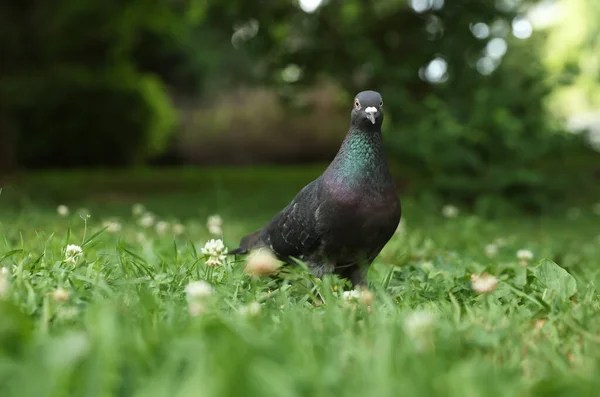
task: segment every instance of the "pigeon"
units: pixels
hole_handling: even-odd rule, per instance
[[[327,274],[335,274],[350,281],[353,287],[366,285],[368,268],[396,231],[401,217],[401,205],[395,184],[389,170],[383,147],[381,129],[384,116],[382,95],[375,91],[362,91],[354,98],[350,127],[338,153],[325,171],[317,178],[304,187],[288,205],[276,215],[262,228],[242,238],[238,248],[230,251],[230,255],[242,255],[258,249],[268,248],[281,260],[292,265],[295,259],[303,261],[317,278]]]

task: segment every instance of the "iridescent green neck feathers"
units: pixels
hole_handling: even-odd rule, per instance
[[[338,153],[326,172],[332,173],[336,180],[340,177],[342,183],[355,184],[365,184],[386,187],[392,182],[387,165],[387,163],[383,149],[381,133],[379,130],[375,131],[365,131],[361,129],[351,128],[346,137]]]

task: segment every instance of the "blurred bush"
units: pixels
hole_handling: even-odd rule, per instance
[[[176,115],[162,82],[157,78],[123,68],[90,74],[65,71],[44,80],[36,90],[35,100],[21,104],[14,113],[14,119],[17,125],[17,160],[24,166],[43,166],[50,165],[62,167],[108,165],[126,165],[136,163],[163,150],[176,122]]]
[[[472,204],[492,213],[499,199],[510,199],[516,206],[533,209],[538,209],[551,206],[575,191],[586,190],[586,185],[592,182],[593,159],[596,154],[586,147],[582,137],[568,133],[545,111],[544,101],[551,91],[547,83],[547,75],[539,60],[534,38],[528,42],[509,40],[510,50],[497,70],[488,76],[467,72],[468,65],[456,65],[452,72],[460,76],[469,75],[468,81],[453,79],[425,96],[420,103],[406,101],[401,106],[404,111],[402,120],[395,119],[388,129],[388,145],[400,168],[405,170],[415,191],[420,192],[426,191],[435,193],[447,200]],[[568,163],[574,166],[571,157],[588,158],[587,165],[579,163],[578,168],[566,167]]]
[[[139,46],[139,38],[150,32],[169,37],[178,21],[178,14],[167,3],[138,0],[124,4],[113,1],[95,3],[82,0],[61,0],[53,4],[37,1],[26,4],[11,2],[0,4],[0,43],[3,49],[3,60],[0,64],[0,106],[8,121],[0,127],[0,145],[10,146],[16,160],[20,166],[67,166],[122,165],[135,163],[164,150],[170,136],[174,131],[177,116],[163,80],[135,62],[134,53]]]

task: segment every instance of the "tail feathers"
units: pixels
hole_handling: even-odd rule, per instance
[[[233,250],[228,252],[228,255],[243,255],[249,253],[250,251],[263,245],[260,239],[260,235],[262,230],[261,228],[253,233],[246,236],[241,239],[239,248]]]
[[[249,251],[244,249],[240,247],[233,250],[229,251],[228,251],[227,255],[243,255],[249,253],[247,252]]]

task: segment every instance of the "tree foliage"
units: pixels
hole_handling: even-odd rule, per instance
[[[178,20],[172,11],[156,2],[138,1],[125,6],[115,0],[96,4],[79,0],[62,0],[59,4],[37,1],[25,3],[11,2],[1,5],[0,12],[2,46],[6,51],[6,61],[0,65],[0,102],[8,113],[10,122],[4,132],[16,146],[17,159],[21,165],[39,166],[48,165],[72,166],[77,165],[127,164],[159,150],[173,130],[176,117],[163,82],[136,65],[133,57],[138,35],[144,32],[169,32]],[[171,19],[166,27],[162,22]]]
[[[570,180],[568,173],[547,165],[567,154],[562,148],[577,148],[579,144],[556,129],[543,104],[551,91],[546,68],[541,64],[538,50],[546,38],[540,34],[523,41],[511,36],[511,23],[535,1],[505,0],[408,1],[400,0],[326,0],[313,12],[304,12],[296,0],[283,0],[255,3],[241,0],[169,1],[134,0],[125,4],[112,0],[98,4],[79,0],[60,0],[58,5],[35,1],[26,5],[13,2],[0,6],[0,30],[7,61],[0,64],[0,100],[8,121],[0,133],[0,140],[16,143],[17,160],[23,165],[60,165],[69,166],[136,163],[164,150],[176,130],[177,115],[171,99],[183,95],[214,97],[218,91],[244,84],[273,87],[290,105],[306,87],[332,82],[341,88],[340,102],[349,103],[354,92],[372,87],[383,93],[386,109],[386,143],[412,186],[443,194],[450,199],[471,201],[499,195],[514,198],[523,205],[538,206],[551,200]]]

